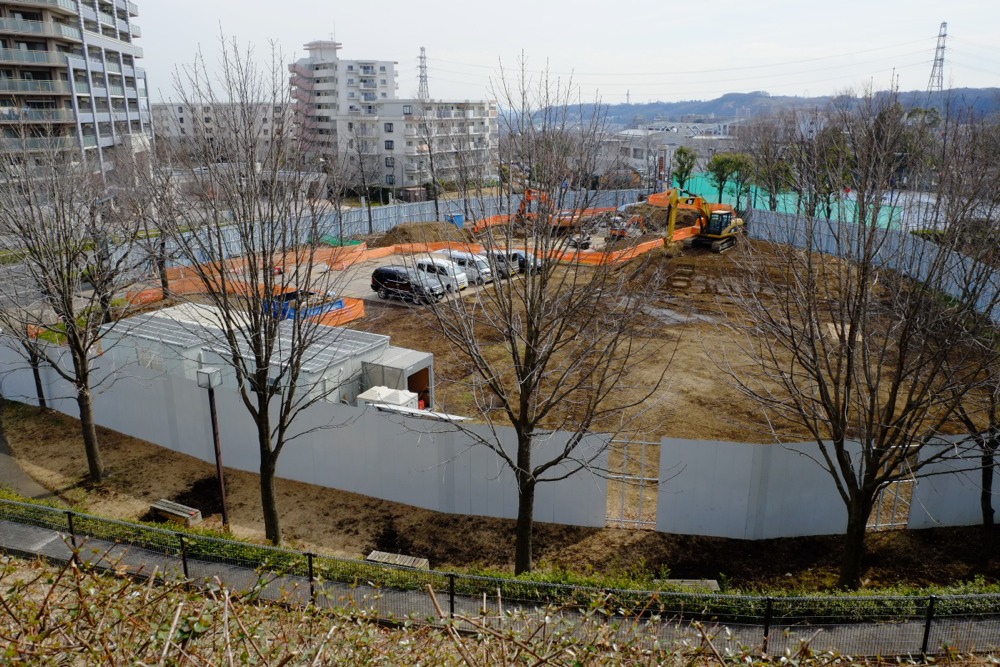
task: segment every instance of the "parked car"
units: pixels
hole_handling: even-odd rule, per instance
[[[512,267],[516,266],[519,273],[538,273],[543,268],[543,264],[542,260],[534,256],[531,252],[520,250],[511,250],[506,253],[509,262]]]
[[[415,269],[444,287],[448,292],[455,292],[467,288],[469,283],[467,274],[451,261],[439,256],[428,255],[424,257],[418,257],[415,261]]]
[[[493,274],[490,266],[486,259],[478,255],[472,253],[453,250],[440,250],[433,254],[437,255],[441,255],[455,264],[465,273],[470,281],[479,285],[483,285],[493,280]]]
[[[487,251],[482,255],[488,262],[494,275],[502,279],[507,279],[518,271],[516,263],[512,263],[506,253],[499,251]]]
[[[446,290],[440,281],[431,279],[424,274],[403,266],[386,266],[377,268],[373,271],[371,279],[371,287],[382,299],[397,298],[416,303],[421,302],[429,303],[442,299]]]

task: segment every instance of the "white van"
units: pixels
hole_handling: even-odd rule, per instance
[[[448,259],[440,256],[428,255],[424,257],[419,257],[414,260],[414,269],[428,275],[430,279],[439,281],[447,291],[452,292],[467,288],[469,283],[467,275],[454,263]]]
[[[456,264],[465,273],[470,281],[478,285],[483,285],[493,280],[492,271],[486,259],[478,255],[472,253],[454,250],[440,250],[433,254],[437,255],[441,255]]]

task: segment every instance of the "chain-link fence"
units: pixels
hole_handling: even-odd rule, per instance
[[[0,500],[0,549],[24,555],[37,554],[63,562],[73,559],[118,572],[221,584],[256,598],[324,607],[347,607],[373,619],[433,621],[438,615],[429,588],[445,615],[499,624],[527,618],[543,623],[557,621],[585,632],[598,619],[615,626],[617,633],[631,640],[668,642],[699,641],[708,633],[716,645],[732,652],[779,654],[796,650],[805,642],[815,651],[829,650],[852,655],[930,655],[948,651],[981,652],[1000,650],[1000,595],[896,596],[854,595],[767,597],[704,593],[602,589],[415,569],[319,555],[168,530],[152,526],[116,521],[33,504]]]

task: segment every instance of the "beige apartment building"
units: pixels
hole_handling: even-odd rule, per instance
[[[142,33],[135,21],[139,6],[129,0],[19,0],[0,3],[0,149],[9,155],[18,154],[30,160],[34,153],[55,148],[81,154],[79,158],[93,161],[105,169],[108,150],[121,145],[133,151],[148,151],[152,133],[146,73],[139,65],[143,50],[134,43]]]

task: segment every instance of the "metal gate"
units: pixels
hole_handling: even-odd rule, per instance
[[[648,530],[655,530],[659,476],[660,442],[643,440],[610,440],[608,462],[607,512],[606,527]]]
[[[893,482],[881,490],[878,495],[867,525],[868,531],[876,531],[897,530],[907,528],[910,513],[911,501],[916,485],[916,479],[912,478]]]

